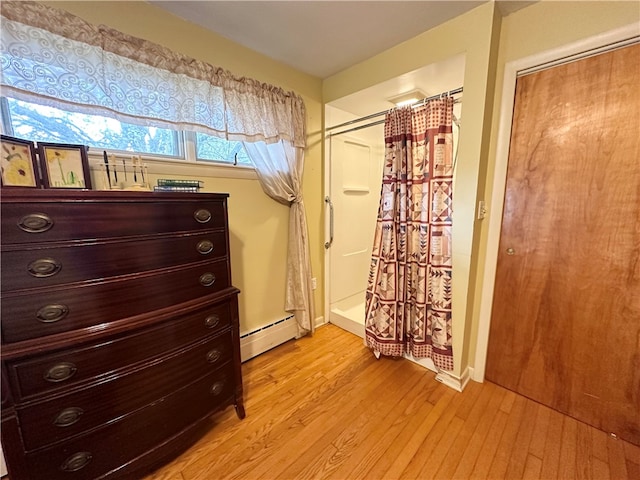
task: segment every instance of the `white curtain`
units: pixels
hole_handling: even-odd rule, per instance
[[[0,33],[0,84],[4,94],[22,100],[76,112],[101,115],[134,124],[198,132],[238,141],[264,141],[269,143],[288,140],[298,147],[304,147],[306,142],[304,104],[299,95],[252,79],[236,77],[228,71],[180,54],[152,42],[130,36],[103,25],[95,26],[67,12],[33,2],[1,1],[2,26]]]
[[[301,188],[304,159],[304,149],[294,146],[288,141],[268,144],[264,142],[245,142],[244,146],[250,159],[254,164],[262,187],[266,194],[275,200],[290,207],[285,311],[294,313],[298,326],[298,337],[314,331],[314,308],[307,224]]]

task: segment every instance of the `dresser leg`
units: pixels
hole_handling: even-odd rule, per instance
[[[235,408],[237,415],[240,419],[244,419],[245,417],[245,411],[242,398],[238,398],[240,399],[236,399]]]

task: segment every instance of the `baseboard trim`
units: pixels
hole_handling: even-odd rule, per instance
[[[283,319],[241,335],[240,340],[241,360],[243,362],[295,338],[297,334],[297,326],[294,315],[292,315]]]
[[[449,372],[441,370],[439,370],[436,376],[436,380],[453,389],[459,392],[462,392],[470,380],[471,376],[470,370],[473,370],[468,366],[459,377]]]

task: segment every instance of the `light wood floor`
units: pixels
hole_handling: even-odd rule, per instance
[[[463,393],[458,393],[436,381],[433,373],[406,360],[375,359],[358,338],[331,325],[320,328],[313,337],[290,342],[243,364],[246,418],[240,421],[231,407],[213,417],[213,428],[186,452],[145,480],[282,479],[467,479],[640,479],[640,447],[613,438],[602,432],[491,383],[470,383]]]

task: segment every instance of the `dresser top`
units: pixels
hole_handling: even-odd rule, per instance
[[[230,197],[228,193],[194,193],[172,192],[122,191],[108,191],[52,189],[18,188],[3,188],[0,194],[0,198],[3,203],[36,202],[131,202],[139,203],[172,201],[179,202],[208,201]]]

